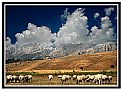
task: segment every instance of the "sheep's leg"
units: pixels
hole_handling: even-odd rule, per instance
[[[76,83],[77,85],[78,83],[78,79]]]
[[[7,78],[6,83],[8,83],[8,79]]]
[[[99,84],[101,84],[101,80],[98,80]]]
[[[32,77],[31,80],[32,82]]]
[[[12,82],[15,82],[15,78],[14,81]]]
[[[61,79],[62,84],[63,84],[63,80]]]
[[[53,78],[50,78],[50,82],[52,79]]]

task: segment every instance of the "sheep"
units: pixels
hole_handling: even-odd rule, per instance
[[[108,76],[108,81],[111,82],[112,80],[112,76]]]
[[[77,76],[78,75],[73,75],[73,80],[76,80]]]
[[[62,75],[58,75],[58,78],[62,78]]]
[[[63,75],[61,79],[63,85],[64,80],[65,82],[65,84],[67,79],[66,75]]]
[[[61,79],[63,85],[64,80],[65,82],[65,84],[67,80],[71,79],[71,76],[69,75],[63,75]]]
[[[96,76],[95,74],[95,80],[93,81],[97,84],[100,84],[105,83],[110,81],[109,78],[113,79],[111,77],[110,75],[110,77],[106,75],[101,74],[97,74]]]
[[[67,79],[71,79],[71,76],[70,75],[66,75]]]
[[[87,75],[86,78],[87,83],[88,82],[92,82],[94,80],[95,76],[93,75]]]
[[[107,76],[106,80],[108,83],[112,81],[112,76]]]
[[[15,82],[19,81],[20,83],[19,76],[13,75],[12,77],[12,81]]]
[[[23,83],[25,80],[25,76],[21,75],[19,75],[19,80]]]
[[[8,75],[7,74],[6,79],[7,84],[8,82],[12,82],[12,75]]]
[[[48,79],[51,81],[53,79],[53,75],[48,75]]]
[[[106,83],[106,82],[108,78],[108,76],[106,75],[101,75],[101,79],[102,83]]]
[[[77,78],[77,80],[76,84],[79,84],[81,82],[85,82],[86,77],[84,76],[86,75],[78,75]]]
[[[96,74],[98,75],[94,75],[94,79],[93,82],[97,84],[101,84],[102,80],[101,82],[102,76],[102,74]]]
[[[31,82],[32,80],[32,75],[25,75],[25,81],[28,82],[28,81]]]

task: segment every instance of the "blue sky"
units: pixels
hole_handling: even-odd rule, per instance
[[[105,17],[105,14],[104,9],[107,8],[114,7],[115,10],[112,12],[110,16],[109,16],[112,22],[113,26],[114,28],[115,26],[115,33],[117,28],[116,24],[117,25],[115,17],[117,16],[116,11],[117,11],[117,7],[115,6],[83,6],[79,5],[81,6],[7,6],[6,9],[6,37],[10,37],[13,44],[14,43],[16,42],[15,34],[19,33],[23,33],[21,32],[27,29],[28,22],[36,25],[37,26],[42,26],[42,25],[46,26],[50,28],[52,33],[57,33],[62,25],[62,23],[64,23],[61,19],[61,15],[63,14],[65,9],[68,8],[68,10],[71,14],[72,13],[78,8],[85,8],[85,16],[89,17],[88,18],[88,27],[89,31],[93,26],[101,27],[100,22],[101,17]],[[99,13],[100,15],[95,21],[94,17],[94,13]]]

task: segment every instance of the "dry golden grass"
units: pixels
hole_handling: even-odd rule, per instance
[[[84,69],[84,71],[90,71],[107,70],[115,70],[116,72],[117,66],[117,53],[116,51],[112,51],[110,52],[106,52],[91,54],[87,54],[72,56],[68,56],[56,59],[46,60],[38,60],[28,61],[22,62],[20,65],[20,62],[6,64],[6,70],[9,71],[27,72],[29,71],[30,72],[36,72],[34,71],[41,73],[39,72],[45,73],[46,70],[46,72],[53,71],[51,72],[58,70],[63,70],[62,72],[66,70],[71,71],[76,70],[80,70],[80,67],[83,67]],[[109,67],[112,65],[116,66],[113,68]]]

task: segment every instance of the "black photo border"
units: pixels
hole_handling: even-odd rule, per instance
[[[121,71],[121,67],[120,63],[121,65],[120,52],[120,39],[121,41],[120,37],[121,31],[120,32],[121,26],[120,27],[121,22],[120,24],[121,19],[119,18],[121,18],[120,14],[121,16],[121,11],[120,11],[121,9],[120,9],[121,7],[121,3],[119,2],[2,2],[2,88],[11,88],[11,89],[15,88],[19,89],[17,88],[25,88],[25,89],[29,88],[27,89],[32,88],[110,88],[108,89],[117,88],[121,88],[121,84],[120,83],[121,79],[120,75],[121,73],[120,69]],[[4,37],[5,39],[4,35],[5,33],[4,29],[5,25],[4,17],[5,19],[5,14],[4,9],[5,11],[5,7],[6,3],[7,5],[12,4],[14,4],[12,5],[17,4],[22,4],[22,5],[26,4],[24,5],[29,4],[36,4],[34,5],[39,4],[45,4],[49,5],[54,4],[64,4],[62,5],[66,4],[64,5],[69,4],[96,4],[94,5],[103,4],[108,4],[106,5],[110,4],[114,5],[112,4],[118,4],[118,16],[117,14],[118,18],[118,24],[117,22],[118,26],[117,30],[118,36],[118,72],[117,70],[118,74],[118,85],[117,87],[105,86],[88,86],[82,87],[84,86],[80,87],[82,86],[36,86],[38,87],[34,86],[20,86],[22,87],[13,86],[15,87],[11,86],[5,86],[4,83],[5,80],[4,77],[5,72],[4,67],[5,66],[4,61],[5,57],[4,52],[5,51],[4,46],[5,44],[4,39],[5,41]]]

